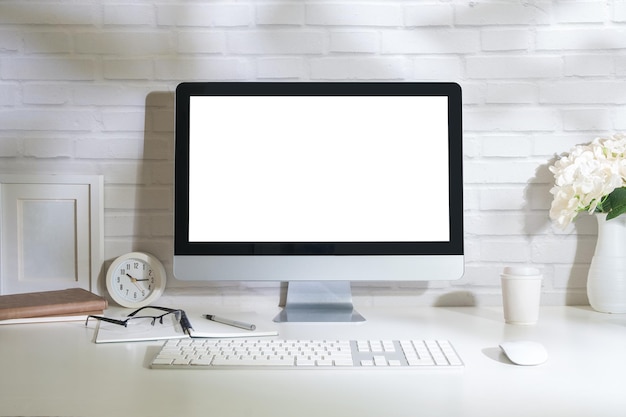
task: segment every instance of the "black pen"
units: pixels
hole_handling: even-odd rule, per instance
[[[241,328],[247,330],[255,330],[256,328],[255,324],[250,324],[243,322],[219,317],[214,315],[209,315],[207,314],[203,316],[209,320],[236,327]]]
[[[180,324],[183,329],[184,332],[191,336],[191,334],[190,330],[193,330],[192,326],[189,320],[184,311],[181,311]]]

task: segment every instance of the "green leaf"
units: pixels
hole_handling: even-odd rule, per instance
[[[607,220],[609,220],[619,216],[620,215],[626,213],[626,188],[622,187],[622,188],[615,189],[612,193],[607,196],[608,207],[610,208],[607,215]]]

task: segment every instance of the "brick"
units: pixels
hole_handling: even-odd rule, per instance
[[[463,153],[466,158],[475,158],[481,156],[482,148],[482,137],[477,137],[469,133],[464,133],[463,140]]]
[[[463,202],[465,211],[476,210],[480,210],[480,197],[481,187],[470,184],[465,184],[463,192]]]
[[[164,153],[167,152],[166,156],[170,161],[150,161],[147,166],[146,172],[151,184],[160,185],[173,185],[174,175],[173,150],[173,144],[170,136],[168,145],[161,148]]]
[[[173,195],[171,187],[145,187],[123,186],[108,186],[105,190],[105,205],[112,209],[133,209],[140,210],[144,209],[157,210],[171,210]]]
[[[530,155],[532,146],[530,138],[526,135],[498,135],[496,136],[485,136],[482,141],[482,155],[488,157],[516,157],[518,158]]]
[[[158,25],[189,27],[227,27],[250,26],[253,22],[253,12],[249,5],[241,4],[228,4],[224,3],[211,5],[187,3],[183,5],[172,5],[168,4],[156,5]]]
[[[527,263],[530,259],[530,248],[526,240],[508,241],[510,240],[489,240],[485,239],[481,244],[480,260],[483,262],[500,262],[509,264],[517,262],[520,263]],[[499,274],[495,278],[496,283],[499,281]]]
[[[557,155],[569,150],[575,145],[589,142],[593,139],[595,135],[586,133],[570,132],[567,134],[554,134],[546,135],[542,134],[533,136],[533,155],[537,155],[552,156]]]
[[[247,31],[229,32],[227,35],[227,52],[234,54],[320,54],[324,51],[324,43],[325,37],[323,33],[318,31],[296,31],[288,30],[282,31],[274,30],[272,31]]]
[[[199,31],[194,31],[192,32],[180,32],[177,36],[177,51],[180,53],[189,54],[216,53],[225,52],[225,38],[224,33]]]
[[[560,113],[556,109],[550,108],[541,108],[530,106],[512,109],[508,107],[491,106],[480,110],[476,109],[466,109],[464,116],[464,127],[467,132],[486,132],[493,133],[494,131],[503,132],[527,132],[532,131],[536,132],[547,131],[552,131],[561,127]]]
[[[574,289],[586,289],[587,279],[589,269],[588,265],[573,264],[575,265],[566,264],[564,265],[555,265],[553,279],[553,287],[557,289],[565,289],[569,290]]]
[[[462,98],[464,105],[481,105],[485,103],[484,95],[485,93],[485,89],[484,82],[473,81],[466,78],[463,78],[459,84],[461,85],[463,97]],[[463,61],[463,68],[464,66],[464,59]]]
[[[128,110],[124,111],[117,110],[113,111],[102,111],[102,130],[114,132],[123,131],[128,131],[143,132],[145,128],[145,113],[142,111],[132,111]]]
[[[257,78],[262,79],[290,79],[288,78],[299,79],[303,77],[305,73],[305,64],[303,59],[299,57],[266,57],[262,58],[259,58],[256,63]]]
[[[49,132],[52,131],[90,131],[94,126],[94,120],[93,113],[88,110],[42,110],[20,109],[18,110],[0,110],[0,126],[6,130],[43,131]]]
[[[21,148],[19,140],[15,138],[0,138],[0,158],[14,158],[19,156],[21,152]],[[6,164],[7,165],[5,161],[3,161],[4,168],[7,169]]]
[[[156,20],[156,13],[152,4],[136,4],[129,3],[125,4],[105,4],[103,7],[103,23],[106,25],[149,25],[151,26],[155,24]]]
[[[67,57],[63,58],[50,57],[46,58],[22,57],[14,57],[0,59],[0,78],[8,80],[53,80],[82,81],[95,79],[96,63],[94,59],[88,58]]]
[[[252,74],[252,68],[249,60],[235,57],[236,58],[196,58],[174,59],[168,58],[155,60],[155,78],[158,80],[173,80],[177,82],[181,80],[194,80],[198,81],[207,80],[242,80],[249,79]]]
[[[382,33],[382,47],[381,52],[387,54],[440,54],[463,53],[472,53],[480,51],[480,38],[478,32],[470,30],[459,29],[455,30],[443,29],[417,29],[409,31],[385,30]]]
[[[525,51],[530,47],[532,40],[532,36],[531,32],[525,29],[485,29],[482,33],[481,46],[483,51]]]
[[[365,32],[332,32],[330,35],[330,44],[329,51],[334,52],[363,53],[374,53],[379,51],[379,47],[380,41],[377,33],[369,31]]]
[[[148,80],[154,78],[154,66],[151,60],[146,59],[126,58],[120,59],[107,59],[103,60],[103,78],[111,80]]]
[[[69,2],[35,2],[13,1],[5,1],[0,3],[0,24],[26,24],[49,25],[95,25],[98,21],[98,6],[90,4],[84,4]]]
[[[169,161],[173,161],[174,149],[173,136],[172,134],[168,135],[147,134],[144,143],[144,153],[143,157],[144,161],[150,160]],[[171,179],[164,183],[162,178],[155,182],[160,184],[167,183],[171,183]]]
[[[108,159],[102,159],[104,168],[103,169],[105,181],[106,185],[116,184],[117,185],[134,185],[143,184],[144,178],[144,171],[140,162],[126,159],[116,159],[112,160]],[[86,158],[85,161],[92,164],[97,165],[100,161],[90,158]]]
[[[529,3],[507,2],[470,2],[465,5],[461,4],[455,5],[455,23],[458,25],[475,25],[479,26],[496,25],[523,25],[546,24],[550,22],[552,2],[543,1]]]
[[[569,76],[611,76],[615,71],[613,57],[602,54],[603,55],[593,54],[579,54],[581,55],[565,56],[564,59],[564,75]]]
[[[470,235],[475,234],[481,236],[521,236],[526,235],[525,227],[526,221],[523,215],[515,213],[508,213],[504,214],[496,213],[489,213],[485,212],[478,215],[467,215],[465,221],[465,233]]]
[[[478,56],[468,57],[466,61],[466,74],[472,78],[477,79],[505,79],[550,78],[562,76],[563,72],[561,56],[522,56],[518,55],[514,56],[506,55],[508,56]]]
[[[625,22],[626,20],[626,1],[621,0],[617,0],[612,2],[612,20],[616,22]]]
[[[574,2],[561,2],[555,3],[553,8],[556,21],[560,23],[601,23],[607,20],[608,14],[608,8],[604,7],[598,7],[599,3],[595,1],[578,1]]]
[[[70,36],[66,33],[62,32],[32,32],[23,34],[24,48],[25,53],[72,53],[72,44]]]
[[[134,214],[120,213],[118,212],[105,215],[105,223],[104,221],[105,228],[104,232],[107,237],[132,237],[136,234],[136,230],[142,227],[137,227],[137,223],[141,221],[140,217]]]
[[[153,236],[172,237],[174,232],[173,229],[173,225],[172,216],[168,214],[167,215],[153,214],[148,217],[150,228],[150,235]]]
[[[539,96],[539,89],[534,83],[528,82],[503,82],[501,83],[488,83],[487,88],[485,102],[493,104],[533,104],[538,102]]]
[[[495,159],[493,160],[476,162],[472,161],[465,163],[464,168],[465,182],[471,184],[525,184],[530,180],[547,183],[552,180],[547,173],[542,173],[541,178],[536,178],[537,170],[539,166],[539,162],[520,160],[516,161]],[[515,169],[511,169],[514,165]]]
[[[487,188],[481,189],[479,192],[480,203],[479,208],[481,210],[523,210],[526,204],[525,197],[525,187],[518,186],[498,187],[491,185]]]
[[[612,110],[612,114],[613,128],[618,131],[626,131],[626,109],[621,107]]]
[[[590,263],[595,246],[595,239],[585,239],[573,237],[567,238],[549,240],[545,238],[535,240],[531,246],[531,258],[533,262],[542,263],[560,263],[564,264],[585,263]]]
[[[456,81],[461,83],[463,79],[463,59],[456,57],[415,57],[412,61],[412,68],[411,77],[417,80],[422,80],[426,81],[430,80],[437,81]]]
[[[114,213],[105,217],[105,235],[112,237],[127,237],[131,238],[161,236],[170,238],[173,234],[173,230],[171,216],[138,214]]]
[[[175,104],[175,96],[174,91],[151,91],[146,98],[146,108],[152,110],[158,108],[168,108],[173,111]]]
[[[169,110],[153,110],[147,115],[150,119],[150,125],[145,127],[150,129],[150,131],[157,132],[175,132],[175,118],[173,109]]]
[[[19,89],[17,85],[12,83],[6,84],[0,83],[0,106],[13,106],[17,102]]]
[[[307,4],[306,9],[306,24],[311,25],[338,26],[399,26],[403,24],[403,11],[398,5],[392,4],[336,4],[322,3],[324,4]]]
[[[76,154],[78,158],[85,159],[141,159],[143,154],[143,140],[139,138],[135,139],[109,139],[82,139],[77,141],[76,146]]]
[[[626,48],[626,30],[617,28],[581,28],[575,29],[538,29],[536,35],[536,46],[538,50],[604,50],[621,49]]]
[[[540,102],[546,104],[599,104],[603,105],[612,104],[622,104],[626,103],[626,83],[620,80],[584,81],[577,81],[560,81],[543,84],[540,87]]]
[[[96,84],[81,85],[80,88],[72,88],[73,102],[78,105],[87,106],[95,105],[104,106],[144,106],[146,96],[149,92],[147,87],[137,87],[121,84],[121,83],[113,85],[104,83]]]
[[[452,26],[454,23],[454,8],[448,4],[421,4],[417,5],[407,5],[404,9],[404,26],[408,27],[431,26]]]
[[[615,66],[615,71],[616,75],[621,76],[626,74],[626,57],[621,56],[617,56],[614,58]]]
[[[46,83],[30,83],[23,86],[22,102],[26,104],[66,104],[71,102],[71,92],[70,88],[67,84],[59,83],[50,84]]]
[[[563,129],[566,131],[580,132],[581,131],[595,131],[600,130],[605,126],[611,126],[611,113],[609,109],[586,108],[588,109],[566,109],[562,111],[563,125]]]
[[[305,7],[303,4],[293,3],[279,3],[275,4],[257,4],[255,7],[255,21],[257,25],[303,25],[305,22]]]
[[[37,158],[63,158],[65,159],[74,157],[74,143],[72,139],[58,139],[46,138],[44,139],[26,139],[24,142],[24,155]]]
[[[100,31],[98,32],[80,32],[75,34],[74,39],[75,48],[76,52],[83,54],[112,55],[138,55],[142,56],[160,54],[167,54],[173,50],[170,33],[152,32]]]
[[[547,184],[543,184],[532,182],[524,189],[525,203],[524,210],[534,210],[546,212],[550,207],[554,197],[549,193],[554,183]],[[546,177],[550,174],[547,174],[548,166],[547,164],[540,167],[546,173]],[[541,228],[539,223],[535,227]]]
[[[310,60],[311,79],[320,80],[338,80],[342,79],[375,80],[400,80],[406,78],[408,63],[404,58],[325,58]]]
[[[16,52],[22,49],[22,43],[21,35],[18,31],[8,30],[0,30],[0,53],[5,52]]]

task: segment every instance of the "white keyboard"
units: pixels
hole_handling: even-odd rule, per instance
[[[273,368],[286,369],[371,368],[438,369],[458,369],[463,367],[463,362],[449,342],[440,340],[354,340],[350,341],[314,340],[288,340],[257,338],[237,339],[177,339],[167,341],[150,365],[155,369],[212,369],[243,368],[269,369]]]

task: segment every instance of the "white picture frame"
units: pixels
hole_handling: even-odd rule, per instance
[[[36,175],[0,174],[0,295],[9,294],[56,290],[79,287],[101,295],[102,269],[104,258],[104,222],[103,175]]]

